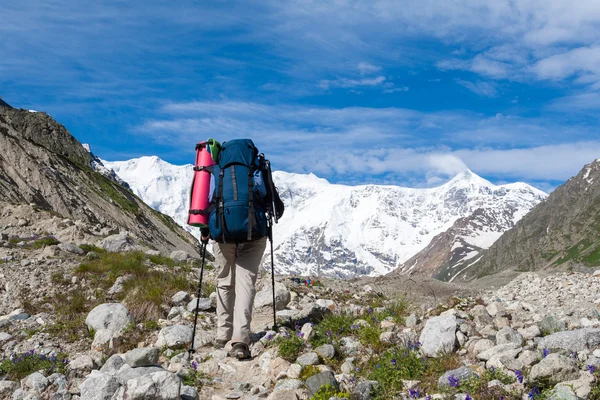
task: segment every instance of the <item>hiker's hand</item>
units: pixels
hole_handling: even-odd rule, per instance
[[[208,243],[210,236],[208,235],[206,236],[201,236],[201,242],[204,244],[208,244]]]

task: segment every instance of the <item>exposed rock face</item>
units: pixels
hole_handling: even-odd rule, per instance
[[[589,266],[598,265],[600,254],[600,215],[598,211],[600,205],[600,160],[596,160],[586,166],[575,176],[552,192],[548,198],[538,205],[500,238],[483,254],[481,259],[461,275],[460,279],[467,280],[491,274],[506,269],[517,268],[523,270],[537,270],[553,266],[582,264]]]
[[[195,240],[168,217],[153,211],[127,189],[91,168],[92,157],[89,152],[61,125],[44,113],[0,107],[0,183],[0,201],[29,204],[34,203],[42,209],[54,212],[71,219],[128,230],[144,242],[160,250],[168,253],[176,249],[183,250],[197,257],[194,245]]]

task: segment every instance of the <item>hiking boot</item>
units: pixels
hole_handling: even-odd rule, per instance
[[[229,341],[230,340],[224,339],[216,339],[214,343],[214,348],[217,349],[222,349],[226,346]]]
[[[239,360],[249,359],[251,356],[248,346],[244,343],[239,342],[234,344],[230,353],[231,356],[236,358]]]

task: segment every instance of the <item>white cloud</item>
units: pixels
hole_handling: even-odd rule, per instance
[[[367,75],[379,72],[382,68],[365,62],[360,62],[358,65],[358,69],[361,75]]]
[[[593,75],[595,81],[600,81],[600,46],[592,46],[590,47],[582,47],[571,50],[544,58],[540,60],[532,66],[532,70],[542,79],[563,79],[578,73],[589,74]]]
[[[360,87],[377,86],[381,85],[385,82],[386,78],[383,76],[379,76],[375,77],[358,79],[340,78],[333,80],[322,80],[319,85],[322,89],[337,88],[345,88]]]
[[[493,83],[483,81],[473,82],[457,79],[456,82],[462,86],[479,95],[485,97],[494,97],[498,95],[498,91]]]
[[[351,107],[339,109],[284,105],[276,106],[247,102],[222,101],[210,102],[173,103],[165,106],[161,112],[168,114],[162,119],[149,120],[137,129],[140,133],[166,147],[193,148],[194,143],[203,138],[214,137],[221,140],[250,136],[279,168],[299,172],[313,172],[326,177],[337,175],[354,182],[359,176],[365,182],[373,180],[405,179],[416,174],[422,178],[412,181],[416,185],[423,185],[442,177],[451,176],[468,167],[477,173],[514,179],[547,180],[555,181],[567,178],[600,154],[600,142],[589,139],[597,137],[591,129],[558,125],[552,120],[529,120],[513,116],[498,114],[492,117],[463,112],[428,113],[398,108],[379,108]],[[573,143],[563,143],[566,137]]]

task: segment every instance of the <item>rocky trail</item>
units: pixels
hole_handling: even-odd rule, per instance
[[[522,273],[501,287],[465,287],[422,279],[409,281],[398,278],[372,278],[351,281],[325,280],[303,285],[282,276],[277,277],[276,298],[278,330],[272,330],[270,275],[259,278],[253,325],[252,359],[242,362],[228,356],[228,348],[215,348],[215,271],[209,265],[205,272],[194,355],[188,354],[200,261],[181,251],[166,255],[150,249],[130,234],[111,227],[69,220],[28,205],[2,204],[0,214],[0,399],[25,400],[220,399],[411,399],[600,399],[600,275],[580,272]]]

